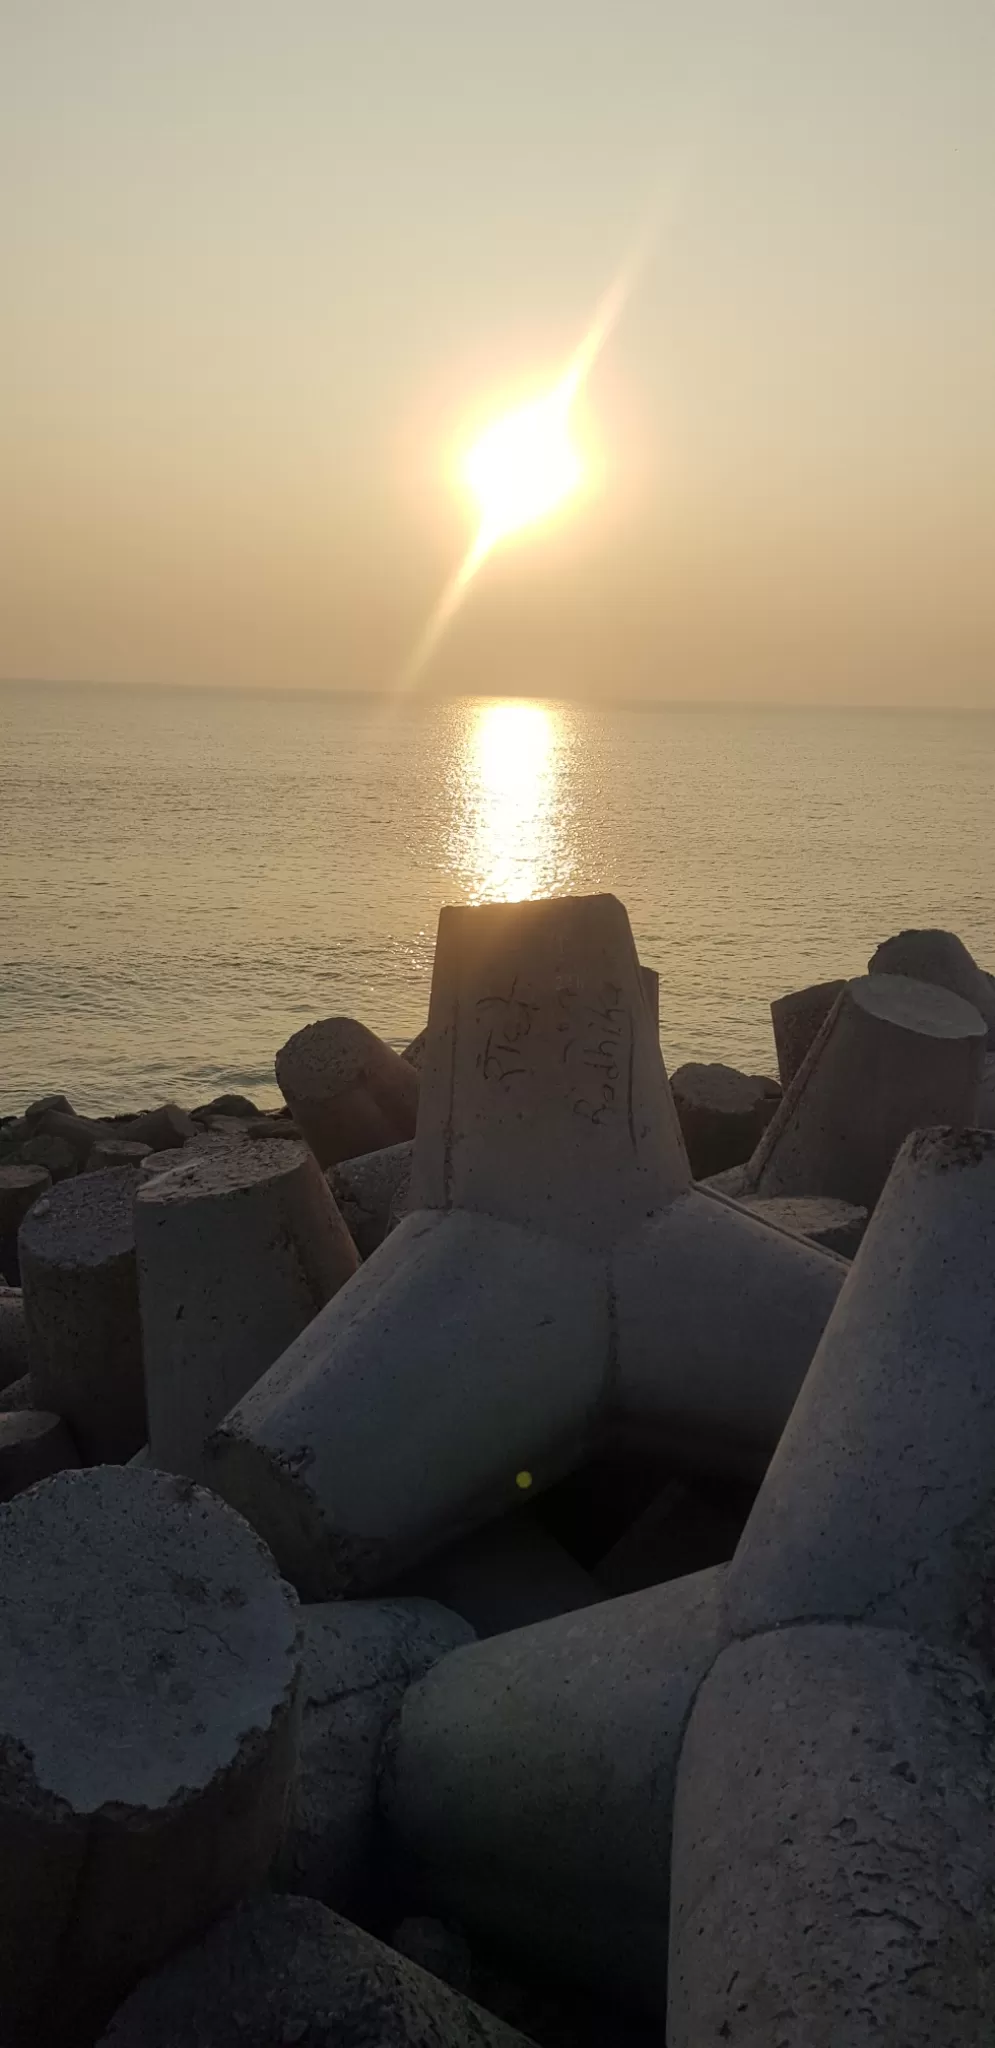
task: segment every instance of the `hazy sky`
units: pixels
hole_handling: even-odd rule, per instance
[[[0,24],[0,677],[350,687],[390,684],[469,535],[469,510],[451,485],[452,450],[469,425],[554,375],[650,212],[661,221],[652,259],[589,385],[584,424],[598,455],[598,492],[570,516],[490,561],[423,686],[640,696],[995,703],[995,0],[223,0],[3,0]]]

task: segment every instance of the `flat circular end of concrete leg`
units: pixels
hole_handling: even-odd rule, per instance
[[[82,1175],[59,1183],[31,1208],[22,1225],[19,1240],[22,1262],[92,1268],[134,1252],[133,1204],[140,1180],[136,1168],[121,1167],[93,1175]]]
[[[987,1025],[974,1005],[939,985],[895,974],[874,974],[854,979],[849,985],[850,998],[867,1015],[918,1035],[943,1039],[987,1039]]]
[[[0,1539],[4,1560],[4,1600],[0,1609],[0,1762],[6,1803],[21,1803],[31,1815],[162,1808],[198,1793],[265,1734],[294,1691],[297,1666],[297,1603],[260,1541],[238,1515],[202,1488],[157,1471],[108,1466],[56,1475],[0,1509]]]

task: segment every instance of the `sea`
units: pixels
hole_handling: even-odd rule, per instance
[[[661,975],[661,1042],[670,1071],[689,1060],[724,1061],[752,1072],[775,1072],[769,1002],[805,983],[862,972],[877,942],[906,925],[941,925],[957,930],[983,964],[995,968],[993,845],[995,713],[586,703],[531,699],[383,699],[315,693],[8,685],[0,688],[0,1114],[59,1090],[82,1112],[120,1112],[171,1099],[189,1107],[230,1089],[276,1105],[273,1054],[295,1029],[320,1016],[352,1014],[400,1048],[425,1024],[439,907],[448,904],[612,890],[626,905],[641,959]]]

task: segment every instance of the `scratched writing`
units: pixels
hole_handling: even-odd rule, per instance
[[[570,1075],[570,1098],[572,1113],[599,1128],[628,1112],[632,1047],[632,1014],[619,985],[607,983],[598,1001],[580,997],[576,992],[561,990],[559,996],[562,1059]]]
[[[541,1006],[519,994],[517,976],[506,993],[480,997],[475,1005],[478,1024],[484,1031],[484,1041],[476,1062],[485,1080],[499,1083],[505,1090],[513,1079],[531,1072],[530,1048],[526,1046]]]

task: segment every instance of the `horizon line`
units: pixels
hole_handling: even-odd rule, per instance
[[[775,697],[608,696],[596,693],[571,696],[533,691],[453,689],[439,689],[421,692],[418,703],[473,702],[523,702],[625,710],[848,712],[930,715],[995,715],[995,700],[951,702],[876,700],[836,698],[802,699]],[[109,691],[132,694],[186,693],[190,695],[331,698],[377,703],[394,697],[389,688],[318,685],[104,680],[86,677],[62,678],[0,675],[0,690]]]

